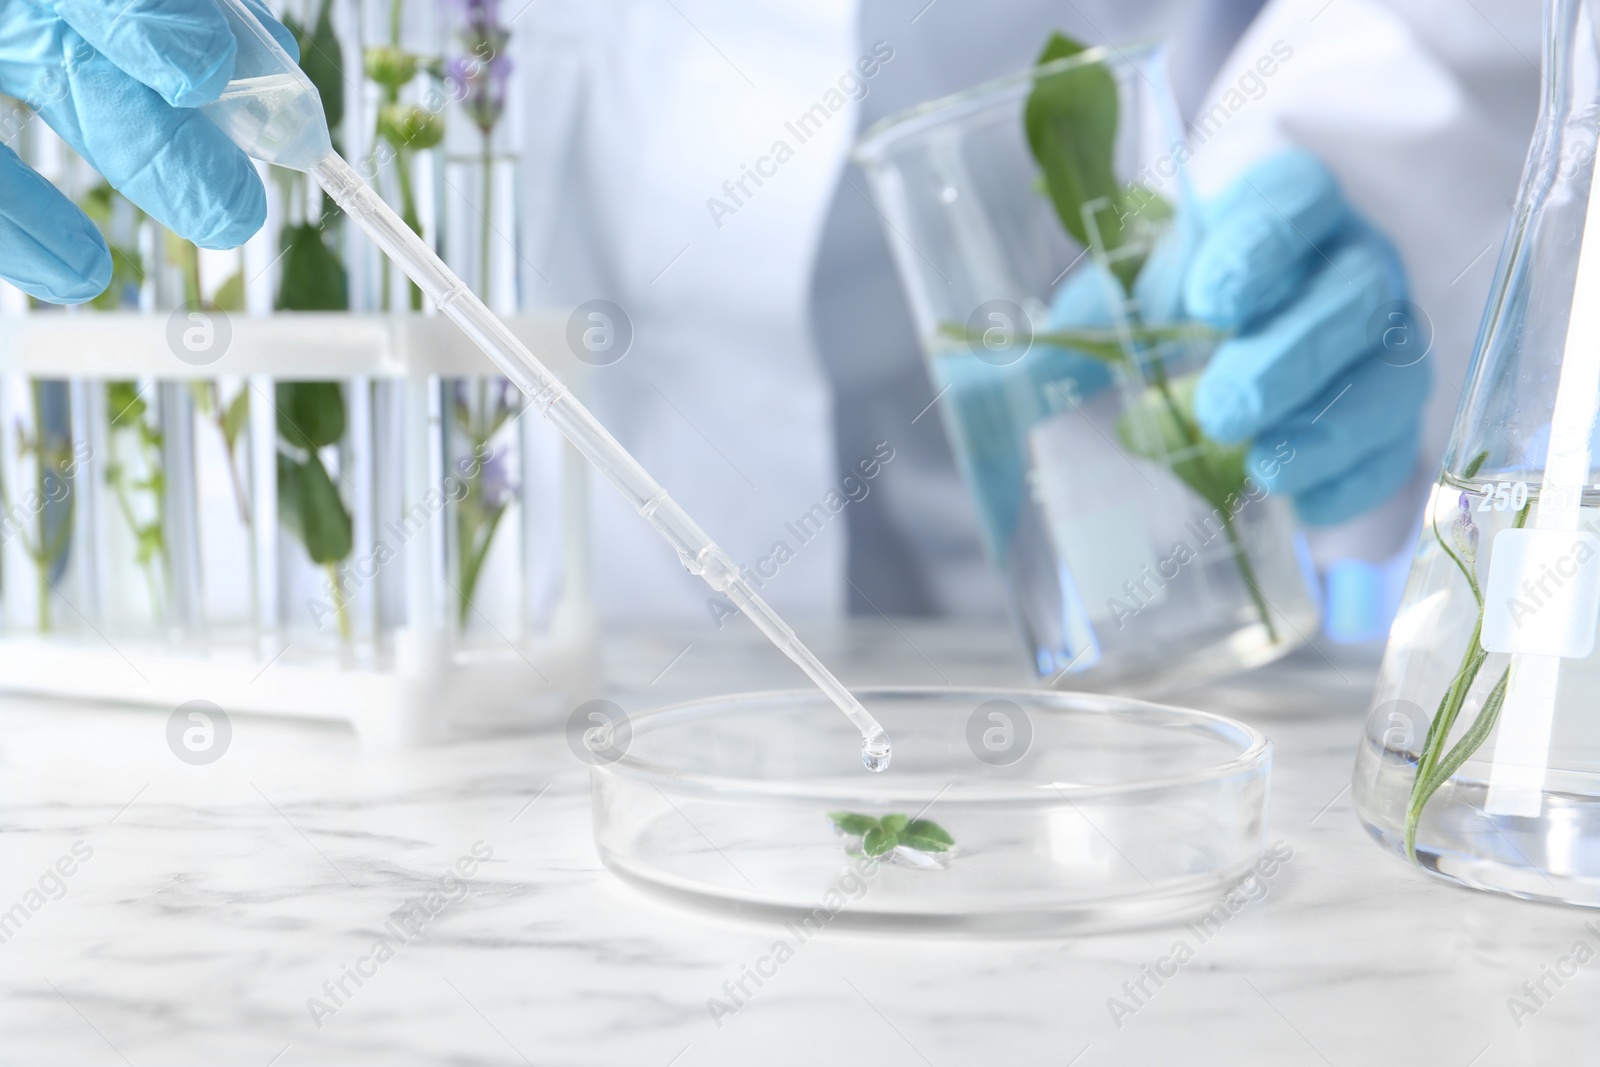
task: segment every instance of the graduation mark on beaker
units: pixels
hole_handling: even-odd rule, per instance
[[[1489,483],[1485,487],[1483,499],[1476,510],[1480,512],[1493,511],[1501,512],[1509,510],[1518,511],[1528,502],[1528,484],[1524,481]]]

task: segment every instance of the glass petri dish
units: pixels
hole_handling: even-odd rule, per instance
[[[1263,848],[1271,742],[1245,724],[1203,712],[1095,694],[931,687],[862,689],[856,693],[890,731],[894,746],[892,767],[878,775],[861,768],[858,737],[819,692],[803,691],[740,694],[674,706],[633,717],[591,771],[594,829],[601,859],[622,880],[679,902],[721,914],[790,923],[797,932],[822,928],[1022,935],[1072,934],[1171,920],[1208,909],[1248,873]],[[834,818],[842,812],[895,827],[893,816],[934,822],[954,844],[942,852],[926,833],[900,833],[911,842],[869,857],[859,820]]]

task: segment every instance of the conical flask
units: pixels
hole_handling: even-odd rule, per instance
[[[1431,494],[1405,596],[1393,627],[1355,767],[1352,792],[1360,819],[1378,842],[1423,869],[1468,885],[1534,898],[1600,906],[1600,547],[1600,196],[1592,196],[1600,130],[1600,0],[1553,0],[1547,5],[1543,97],[1518,199],[1439,480]]]

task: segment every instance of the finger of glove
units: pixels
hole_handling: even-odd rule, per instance
[[[1111,304],[1113,289],[1119,283],[1096,264],[1086,263],[1071,273],[1058,288],[1052,300],[1047,330],[1064,331],[1076,329],[1108,331],[1113,323]],[[1110,371],[1105,361],[1066,346],[1045,345],[1035,341],[1034,349],[1028,354],[1030,377],[1038,386],[1063,379],[1071,379],[1080,395],[1087,396],[1099,391],[1110,383]]]
[[[1119,283],[1096,263],[1086,261],[1070,271],[1053,294],[1048,322],[1051,329],[1076,327],[1105,328],[1113,323],[1111,304],[1113,294]]]
[[[1363,462],[1340,475],[1295,497],[1296,512],[1305,523],[1312,526],[1330,526],[1354,518],[1390,497],[1407,482],[1415,468],[1420,448],[1417,430],[1413,429],[1368,454]]]
[[[167,103],[180,107],[193,107],[215,100],[232,76],[237,47],[233,32],[215,0],[55,0],[55,11],[86,41],[128,75],[159,93]]]
[[[1200,240],[1184,284],[1184,303],[1191,315],[1221,329],[1241,329],[1284,304],[1323,261],[1328,246],[1351,220],[1351,213],[1330,171],[1314,156],[1298,149],[1273,156],[1249,169],[1206,209],[1206,232]]]
[[[69,71],[65,97],[42,108],[46,121],[110,183],[158,221],[182,237],[206,248],[235,248],[260,228],[266,215],[265,193],[252,162],[212,123],[196,110],[171,108],[154,91],[136,81],[98,53]]]
[[[1248,455],[1249,468],[1270,491],[1298,496],[1364,466],[1374,452],[1408,434],[1414,435],[1432,377],[1426,361],[1398,368],[1371,357],[1335,380],[1312,401],[1258,436]]]
[[[1249,439],[1306,403],[1371,348],[1369,317],[1384,303],[1404,295],[1404,279],[1392,249],[1375,232],[1362,228],[1349,240],[1329,253],[1330,259],[1309,281],[1288,307],[1254,331],[1222,343],[1208,365],[1196,389],[1196,415],[1204,431],[1214,439],[1225,443]]]
[[[92,222],[48,181],[25,164],[10,148],[0,144],[0,250],[0,276],[36,298],[55,303],[81,303],[96,296],[108,286],[113,271],[110,253],[104,239]]]
[[[1201,239],[1200,230],[1193,212],[1180,212],[1172,225],[1163,233],[1141,268],[1133,286],[1137,306],[1146,324],[1174,322],[1186,318],[1185,291],[1191,263]]]

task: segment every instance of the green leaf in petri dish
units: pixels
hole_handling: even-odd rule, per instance
[[[860,836],[879,826],[878,820],[866,815],[844,812],[835,812],[828,815],[835,825],[844,833]]]
[[[932,821],[919,819],[910,821],[898,835],[900,844],[924,852],[946,852],[954,845],[954,841],[947,831]]]
[[[866,855],[875,857],[887,854],[895,848],[898,842],[895,835],[879,827],[873,827],[863,836],[862,849]]]
[[[906,814],[896,813],[878,818],[851,812],[830,812],[827,816],[842,832],[862,837],[862,850],[866,855],[875,857],[885,855],[897,847],[904,847],[927,853],[940,853],[949,851],[955,844],[951,835],[936,823],[922,819],[910,819]]]

